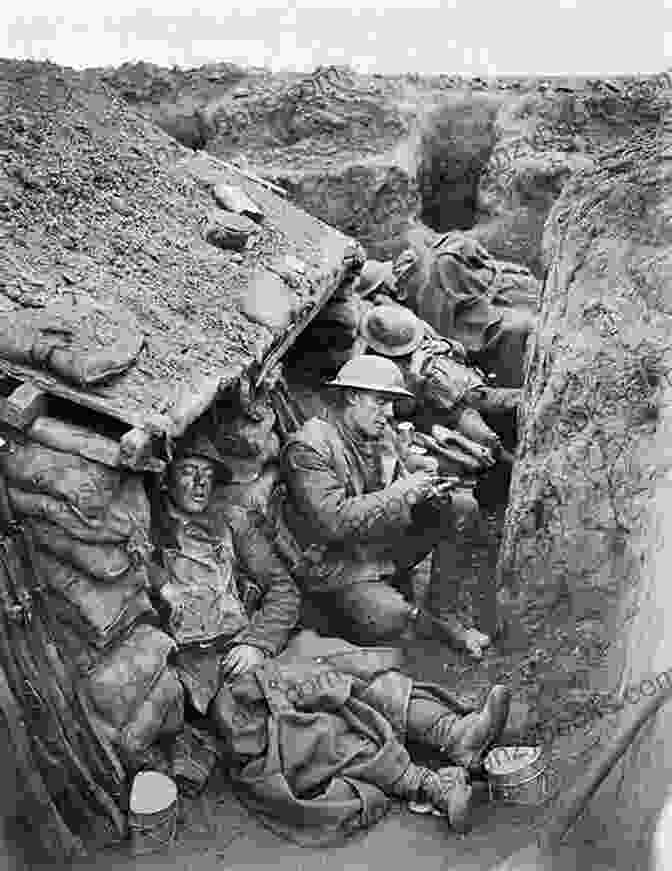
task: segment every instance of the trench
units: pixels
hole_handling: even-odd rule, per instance
[[[479,185],[497,140],[495,121],[501,102],[495,95],[469,94],[450,99],[428,116],[420,139],[417,181],[421,203],[420,220],[435,231],[467,230],[473,227],[477,220],[479,211]]]

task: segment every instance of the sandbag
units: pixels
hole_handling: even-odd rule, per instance
[[[209,224],[205,232],[205,238],[207,242],[223,250],[230,250],[239,252],[244,250],[250,237],[258,233],[259,229],[252,219],[230,212],[224,212]]]
[[[22,444],[14,442],[10,451],[0,453],[0,469],[7,477],[10,483],[25,490],[44,493],[67,500],[87,516],[99,514],[105,510],[119,491],[122,477],[121,472],[72,454],[51,449],[37,443],[29,442]]]
[[[292,321],[295,299],[294,295],[283,280],[277,275],[272,272],[259,270],[251,279],[240,302],[241,311],[251,320],[264,326],[275,332],[281,332],[288,328]]]
[[[139,534],[148,534],[150,526],[150,505],[141,476],[129,475],[116,495],[102,513],[95,515],[86,515],[68,501],[56,498],[48,494],[31,492],[12,487],[8,489],[11,506],[17,514],[37,520],[41,519],[58,526],[74,539],[95,544],[122,543]]]
[[[182,728],[184,721],[184,690],[173,669],[167,667],[162,673],[143,702],[137,710],[132,720],[124,728],[120,737],[120,749],[127,763],[132,765],[134,760],[159,738],[177,734]]]
[[[26,520],[26,526],[31,532],[38,549],[49,552],[75,567],[101,581],[116,582],[132,567],[133,563],[131,556],[124,545],[114,544],[92,544],[72,538],[61,527],[47,521],[35,520]]]
[[[56,418],[45,416],[41,416],[35,419],[27,431],[29,438],[53,449],[77,455],[90,460],[114,467],[119,465],[120,451],[119,442],[101,435],[91,430],[65,422]]]
[[[118,729],[122,729],[136,717],[140,709],[167,666],[168,655],[177,648],[174,640],[159,629],[146,625],[138,625],[127,638],[107,654],[86,680],[85,689],[95,710],[102,719]]]
[[[67,380],[84,387],[104,381],[127,370],[139,354],[144,342],[144,336],[134,315],[128,310],[113,302],[101,302],[79,295],[74,300],[70,297],[52,300],[44,308],[13,312],[12,317],[0,326],[0,357],[22,364],[46,369]]]
[[[119,603],[120,594],[116,593],[112,600],[104,594],[98,596],[98,600],[92,605],[92,596],[86,602],[72,601],[51,590],[45,596],[52,615],[59,622],[59,637],[63,637],[68,660],[81,671],[85,672],[96,666],[100,660],[101,652],[111,647],[135,625],[146,620],[159,621],[147,593],[143,591],[135,592]],[[116,620],[110,617],[116,613]]]
[[[148,580],[145,568],[131,570],[113,585],[102,584],[83,572],[47,553],[36,550],[38,575],[46,581],[51,611],[73,627],[80,637],[97,648],[103,648],[130,628],[141,616],[155,613],[147,595]]]

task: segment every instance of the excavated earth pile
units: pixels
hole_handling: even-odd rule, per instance
[[[572,171],[589,167],[598,149],[625,141],[635,129],[654,129],[660,118],[659,94],[668,86],[668,75],[604,80],[584,78],[471,79],[454,76],[367,76],[345,67],[320,67],[308,75],[242,69],[226,63],[180,72],[141,64],[101,72],[106,82],[184,144],[243,162],[286,187],[294,201],[314,215],[361,240],[371,257],[386,259],[403,247],[408,222],[419,218],[436,232],[468,228],[496,257],[525,263],[539,276],[543,273],[541,242],[544,221]]]
[[[672,353],[672,227],[669,217],[672,200],[672,130],[662,123],[656,135],[641,134],[602,155],[594,168],[570,179],[547,224],[545,241],[549,264],[539,329],[531,354],[520,429],[520,443],[498,567],[503,599],[531,636],[549,626],[571,627],[579,639],[571,669],[584,660],[593,664],[590,690],[623,690],[621,719],[632,718],[639,700],[665,688],[655,678],[671,666],[672,649],[669,642],[670,597],[668,572],[669,482],[672,472],[670,441]],[[631,753],[595,806],[613,844],[635,852],[632,867],[646,867],[642,855],[668,788],[671,708],[667,706]]]
[[[238,68],[226,64],[178,73],[140,63],[97,72],[106,83],[186,146],[206,149],[217,156],[238,161],[287,188],[295,202],[310,213],[373,245],[399,233],[398,223],[419,208],[414,153],[407,153],[406,141],[415,118],[415,106],[405,109],[397,104],[400,87],[383,79],[357,76],[348,69],[322,66],[309,76]]]
[[[404,91],[388,81],[359,76],[344,68],[324,67],[295,81],[253,82],[249,88],[232,92],[232,101],[213,106],[209,116],[217,132],[205,147],[214,154],[231,157],[241,155],[259,172],[286,188],[294,201],[313,214],[360,240],[371,252],[380,254],[379,246],[402,233],[404,220],[419,209],[419,194],[415,177],[417,159],[410,142],[416,134],[416,107],[405,106],[400,99]]]
[[[665,93],[669,86],[669,76],[619,78],[610,80],[588,79],[572,79],[541,82],[503,103],[495,122],[495,144],[479,183],[479,213],[472,233],[495,256],[524,263],[538,275],[543,273],[542,239],[545,219],[572,172],[590,167],[602,148],[613,147],[628,140],[635,133],[652,134],[660,122]]]

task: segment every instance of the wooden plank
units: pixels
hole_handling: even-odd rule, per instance
[[[224,160],[221,157],[216,159],[230,170],[243,176],[253,182],[266,188],[282,198],[287,199],[288,193],[286,189],[269,180]]]
[[[8,397],[0,399],[0,420],[15,429],[23,430],[32,424],[36,417],[44,414],[46,410],[47,394],[42,390],[30,382],[25,382],[15,389]]]
[[[107,400],[99,397],[94,394],[77,390],[66,385],[48,373],[39,371],[20,364],[11,363],[4,359],[0,359],[0,371],[5,373],[12,377],[23,380],[29,379],[48,394],[70,401],[77,405],[105,415],[132,427],[142,425],[142,420],[139,415],[126,413],[114,400]]]

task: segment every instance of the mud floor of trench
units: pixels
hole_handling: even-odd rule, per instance
[[[513,806],[490,801],[485,784],[478,785],[478,801],[472,833],[464,837],[454,834],[440,817],[414,815],[404,806],[395,806],[389,816],[370,830],[341,847],[310,849],[287,843],[262,826],[234,797],[224,775],[216,771],[205,794],[197,799],[182,799],[175,843],[164,852],[134,857],[128,847],[109,849],[73,866],[81,871],[151,871],[168,866],[181,871],[227,871],[235,868],[260,869],[388,871],[389,867],[412,867],[417,871],[473,871],[486,869],[527,842],[548,811],[554,794],[580,774],[609,736],[615,721],[610,696],[590,691],[587,677],[599,671],[606,644],[597,627],[573,622],[571,614],[559,609],[535,629],[535,635],[524,644],[512,636],[475,664],[435,641],[411,642],[407,647],[408,666],[414,677],[442,683],[475,700],[481,700],[492,682],[510,683],[514,696],[507,739],[521,743],[544,741],[550,761],[550,798],[540,807]],[[459,575],[461,608],[476,615],[479,585],[494,576],[505,505],[500,503],[484,513],[486,535],[459,537],[454,564]],[[579,824],[569,839],[558,867],[563,871],[578,868],[617,871],[628,868],[598,842],[600,833]]]

